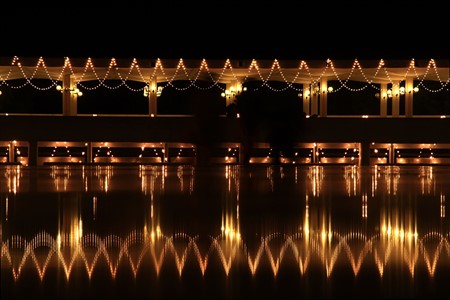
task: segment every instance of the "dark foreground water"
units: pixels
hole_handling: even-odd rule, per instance
[[[1,299],[274,299],[313,298],[450,298],[450,255],[449,236],[450,166],[382,166],[374,167],[336,166],[222,166],[203,168],[188,166],[161,166],[133,167],[105,166],[92,167],[66,166],[31,168],[0,166],[1,240]]]

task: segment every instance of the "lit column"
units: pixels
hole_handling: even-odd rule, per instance
[[[359,164],[362,166],[369,166],[370,164],[370,143],[368,142],[361,142],[359,146],[360,150],[359,155],[360,159],[359,160]]]
[[[312,160],[310,161],[314,164],[319,163],[319,159],[318,156],[319,152],[318,151],[318,147],[316,143],[314,143],[313,146]]]
[[[63,115],[66,116],[75,116],[77,113],[77,99],[79,95],[76,88],[76,82],[74,77],[69,74],[67,74],[63,76],[63,80],[61,90],[62,95],[63,99]]]
[[[380,86],[380,117],[387,117],[387,84],[385,83],[381,83]]]
[[[393,84],[392,89],[392,116],[395,117],[399,117],[400,105],[400,97],[399,84],[395,85],[396,84]]]
[[[149,105],[149,116],[151,117],[155,117],[157,114],[157,80],[156,75],[151,81],[150,83],[149,90],[147,94]]]
[[[311,115],[318,115],[318,104],[319,88],[317,84],[313,84],[311,87],[312,92],[311,103]]]
[[[405,117],[413,117],[413,77],[409,76],[407,76],[405,82]]]
[[[395,164],[395,149],[394,144],[390,144],[388,145],[389,147],[389,153],[388,164]]]
[[[164,148],[163,163],[167,163],[171,162],[169,160],[169,143],[164,143]]]
[[[310,85],[306,83],[304,83],[303,86],[303,91],[302,95],[303,99],[303,111],[306,115],[310,115],[311,114],[310,109],[310,100],[311,98]]]
[[[87,144],[86,151],[86,163],[92,163],[92,142],[87,142],[89,143],[85,143]]]
[[[70,74],[67,74],[63,76],[62,90],[61,88],[63,107],[63,115],[65,116],[69,116],[70,114],[70,91],[69,93],[70,85]]]
[[[328,88],[327,79],[324,75],[321,79],[320,86],[320,116],[322,117],[326,117],[327,115],[327,100]]]
[[[14,162],[14,157],[15,157],[14,153],[15,149],[15,143],[16,142],[12,141],[7,145],[9,146],[8,149],[8,162],[10,163]]]
[[[244,150],[243,145],[244,145],[243,143],[239,143],[238,148],[239,146],[238,154],[239,158],[238,156],[238,164],[243,165],[245,162],[244,155],[245,157]]]

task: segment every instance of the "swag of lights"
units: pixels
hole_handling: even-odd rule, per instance
[[[282,92],[290,89],[303,92],[301,83],[316,86],[320,83],[322,78],[338,82],[339,86],[335,86],[332,92],[337,92],[342,89],[354,92],[361,91],[369,87],[380,90],[374,83],[384,83],[391,84],[393,88],[401,89],[400,83],[411,77],[417,82],[413,88],[416,92],[419,87],[434,93],[449,90],[450,80],[448,65],[439,69],[434,59],[429,60],[426,67],[417,67],[414,59],[410,60],[407,68],[392,67],[388,68],[384,60],[380,60],[376,68],[363,68],[361,63],[355,58],[350,68],[337,68],[332,60],[328,59],[318,67],[311,68],[306,61],[302,60],[298,67],[283,67],[277,59],[273,60],[270,68],[261,66],[265,63],[253,59],[248,67],[234,67],[230,59],[226,59],[222,68],[210,68],[206,59],[202,60],[198,68],[188,68],[183,59],[179,59],[175,68],[164,65],[162,60],[158,58],[150,67],[142,67],[135,57],[128,68],[119,67],[115,58],[111,59],[107,67],[95,66],[93,59],[88,58],[83,67],[75,67],[70,58],[66,57],[63,66],[55,67],[48,67],[44,59],[40,57],[35,66],[25,66],[19,57],[14,56],[9,66],[0,66],[0,87],[5,86],[15,90],[30,86],[38,90],[44,91],[59,87],[64,76],[69,75],[73,78],[76,88],[81,88],[87,90],[95,90],[102,87],[113,90],[123,87],[133,92],[148,93],[149,88],[156,81],[164,84],[157,87],[160,93],[164,87],[171,87],[179,91],[195,88],[201,90],[208,90],[216,87],[223,93],[228,92],[221,84],[236,81],[242,88],[249,89],[245,84],[251,81],[260,83],[251,89],[256,90],[265,87],[276,92]],[[46,86],[39,86],[33,81],[37,79],[48,79],[50,84]],[[365,82],[364,86],[357,88],[349,87],[349,81]],[[440,83],[436,89],[426,86],[426,81],[434,81]],[[143,82],[143,86],[138,88],[131,86],[129,82]],[[279,87],[273,82],[284,82],[284,87]],[[207,86],[199,85],[199,81],[211,83]],[[120,83],[113,85],[106,83],[113,80]],[[84,84],[88,81],[96,82],[93,86]],[[25,79],[17,85],[17,79]]]

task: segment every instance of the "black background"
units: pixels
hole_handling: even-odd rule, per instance
[[[112,2],[108,6],[92,8],[86,7],[18,7],[11,9],[2,9],[0,26],[1,38],[0,57],[75,57],[131,58],[240,59],[377,59],[449,59],[449,12],[448,3],[444,1],[380,1],[376,2],[360,1],[356,2],[342,1],[327,2],[311,1],[212,1],[208,2],[182,1],[149,2],[148,7],[135,6],[131,3],[116,5]]]

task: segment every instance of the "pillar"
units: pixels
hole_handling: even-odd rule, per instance
[[[164,143],[164,148],[163,163],[168,163],[170,162],[169,155],[169,143]]]
[[[359,157],[359,165],[362,166],[369,166],[370,164],[370,143],[368,142],[361,142],[359,146],[360,150]]]
[[[399,84],[395,85],[396,84],[393,84],[392,89],[392,116],[395,117],[399,117],[400,107],[400,99]]]
[[[407,76],[405,82],[405,117],[413,117],[413,90],[414,86],[413,85],[413,77],[409,76]]]
[[[241,165],[245,164],[245,155],[244,151],[245,151],[244,147],[244,143],[239,143],[238,146],[239,147],[238,154],[239,158],[238,156],[238,164]]]
[[[314,115],[318,115],[318,102],[319,92],[319,88],[317,84],[315,84],[311,86],[311,116]]]
[[[8,145],[8,162],[10,163],[14,163],[15,151],[15,143],[12,141],[10,141]]]
[[[313,150],[311,163],[314,164],[315,164],[319,163],[318,152],[318,147],[316,143],[314,143],[313,146]]]
[[[78,94],[73,92],[76,88],[76,82],[74,77],[69,74],[67,74],[63,76],[62,88],[61,91],[63,99],[63,115],[66,116],[75,116],[77,113],[77,102]]]
[[[320,117],[326,117],[327,115],[327,100],[328,90],[327,79],[324,75],[321,79],[320,86]]]
[[[309,84],[305,83],[304,85],[303,83],[303,91],[302,95],[303,99],[303,111],[306,115],[310,115],[311,114],[310,107],[310,103],[311,95],[310,88]]]
[[[387,84],[385,83],[381,83],[380,86],[380,117],[387,117]]]
[[[91,164],[93,162],[92,155],[92,142],[88,142],[87,144],[86,151],[86,163]]]
[[[389,144],[389,151],[388,164],[395,164],[395,149],[394,144]]]
[[[149,111],[149,116],[152,117],[156,117],[157,113],[157,80],[156,76],[151,80],[148,93]]]

